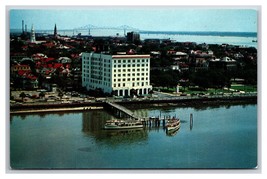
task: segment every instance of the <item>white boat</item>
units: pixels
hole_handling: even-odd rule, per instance
[[[168,120],[166,126],[167,132],[170,132],[178,130],[180,127],[180,119],[173,118],[173,119]]]
[[[107,120],[105,124],[104,129],[117,129],[115,130],[124,129],[130,129],[139,128],[143,128],[143,125],[141,121],[133,120]]]

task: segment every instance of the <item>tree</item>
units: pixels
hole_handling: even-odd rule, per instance
[[[44,98],[45,96],[45,92],[40,92],[39,95],[40,98]]]
[[[210,88],[222,88],[230,85],[230,77],[222,70],[218,70],[218,69],[216,70],[202,70],[195,72],[190,75],[190,81],[201,88],[205,89]]]
[[[26,96],[27,95],[23,92],[21,93],[20,93],[19,97],[23,98],[22,99],[22,102],[23,100]]]
[[[61,90],[58,94],[58,95],[60,98],[61,100],[63,96],[64,95],[62,91]]]

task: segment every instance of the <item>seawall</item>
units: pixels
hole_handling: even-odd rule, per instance
[[[153,106],[190,106],[213,105],[225,105],[236,104],[253,103],[257,103],[257,96],[255,95],[252,96],[248,95],[242,96],[233,96],[199,97],[168,98],[162,99],[139,99],[131,100],[133,99],[115,100],[112,101],[124,106],[148,107]],[[78,111],[83,111],[97,109],[101,109],[105,108],[105,101],[100,102],[87,102],[81,103],[59,104],[54,104],[44,103],[34,104],[30,104],[10,105],[10,114],[36,113],[49,112],[55,112]]]

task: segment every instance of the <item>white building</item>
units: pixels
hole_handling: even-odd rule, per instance
[[[33,24],[31,30],[30,41],[31,43],[35,43],[36,42],[35,35],[34,27]]]
[[[130,96],[131,92],[135,91],[137,95],[146,95],[153,88],[150,84],[150,55],[110,55],[95,53],[82,53],[82,86],[89,90],[93,90],[98,88],[102,89],[104,93],[111,93],[117,96]]]

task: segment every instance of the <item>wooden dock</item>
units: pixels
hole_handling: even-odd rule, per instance
[[[142,117],[134,115],[134,112],[116,103],[110,102],[106,102],[106,107],[110,109],[110,110],[113,114],[114,115],[119,117],[120,118],[125,118],[133,120],[138,120],[142,122],[144,126],[155,127],[159,127],[162,125],[164,128],[165,126],[165,121],[171,118],[171,116],[164,116],[162,119],[160,116],[156,117]]]
[[[110,108],[121,117],[123,114],[126,118],[130,118],[136,120],[141,120],[141,118],[137,116],[135,116],[133,112],[130,110],[118,104],[110,102],[106,102],[106,103],[108,106]]]

